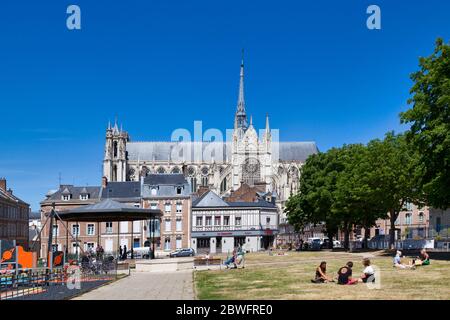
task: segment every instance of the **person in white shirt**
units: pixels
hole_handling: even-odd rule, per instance
[[[371,282],[375,282],[375,276],[374,278],[375,272],[372,266],[369,258],[364,258],[362,262],[365,268],[364,269],[360,279],[359,278],[359,282],[364,282],[362,283]]]
[[[406,265],[401,262],[402,251],[397,251],[393,261],[394,267],[400,269],[413,269],[416,267],[413,265]]]

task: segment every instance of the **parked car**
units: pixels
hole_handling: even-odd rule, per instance
[[[195,251],[191,248],[182,248],[184,249],[179,249],[172,252],[168,255],[172,258],[173,257],[186,257],[193,256],[195,255]]]
[[[317,238],[315,238],[310,241],[312,242],[309,242],[309,248],[307,249],[315,251],[322,249],[321,248],[322,243],[321,239]]]
[[[342,248],[342,246],[341,242],[337,240],[333,240],[333,248]]]

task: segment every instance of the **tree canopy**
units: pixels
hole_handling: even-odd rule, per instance
[[[420,187],[426,195],[428,204],[435,207],[444,209],[450,207],[450,46],[444,43],[442,39],[437,39],[434,53],[427,57],[421,58],[419,64],[421,69],[410,76],[414,83],[410,91],[412,95],[408,102],[413,107],[400,115],[402,122],[412,124],[407,134],[407,138],[410,143],[417,151],[420,156],[420,162],[423,167],[423,174]]]

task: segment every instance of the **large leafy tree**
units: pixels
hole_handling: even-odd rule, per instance
[[[373,164],[369,156],[367,147],[361,144],[355,144],[342,147],[341,160],[344,165],[344,169],[339,175],[337,182],[335,196],[335,201],[333,205],[333,212],[340,217],[341,222],[345,237],[345,246],[348,248],[349,236],[352,226],[357,225],[362,226],[365,231],[364,241],[366,246],[369,235],[370,229],[375,224],[376,220],[384,215],[383,208],[380,204],[379,195],[377,192],[377,187],[373,180]]]
[[[411,127],[407,134],[408,141],[415,147],[419,154],[424,171],[421,186],[427,197],[428,205],[444,209],[450,206],[450,46],[444,43],[442,39],[438,39],[433,54],[420,60],[420,70],[411,75],[414,84],[410,91],[412,95],[408,102],[413,107],[400,115],[403,123],[411,123]]]
[[[327,235],[331,239],[336,235],[340,222],[335,215],[333,215],[331,210],[334,200],[334,194],[336,187],[336,182],[339,174],[343,169],[343,165],[339,156],[340,149],[334,148],[325,153],[319,153],[308,158],[301,170],[299,193],[290,197],[286,204],[285,211],[287,215],[289,223],[294,225],[298,231],[307,224],[312,224],[325,223]]]
[[[395,221],[407,202],[421,203],[421,194],[417,186],[421,173],[421,168],[418,161],[417,154],[410,147],[407,143],[404,135],[396,135],[392,132],[386,134],[383,140],[376,139],[369,142],[367,146],[367,160],[370,165],[368,172],[368,180],[370,184],[370,198],[372,203],[376,203],[377,208],[383,212],[387,212],[387,216],[390,221],[390,234],[389,241],[391,248],[395,240]]]

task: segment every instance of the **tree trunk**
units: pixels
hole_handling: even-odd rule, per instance
[[[350,231],[350,227],[348,223],[345,223],[344,228],[344,248],[345,250],[349,250],[349,245]]]
[[[368,248],[368,239],[370,236],[370,227],[365,226],[364,229],[364,235],[363,244],[363,248],[366,249]]]
[[[395,222],[397,219],[397,215],[398,215],[394,210],[390,210],[390,224],[389,241],[389,245],[390,249],[394,249],[395,241]]]
[[[332,250],[333,248],[333,240],[334,232],[328,232],[327,235],[329,239],[329,241],[328,248]]]

